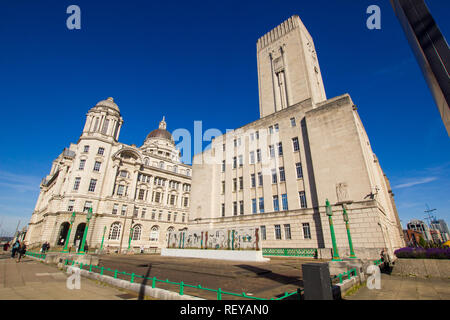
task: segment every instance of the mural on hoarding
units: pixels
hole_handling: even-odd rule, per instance
[[[166,248],[183,249],[205,249],[228,250],[261,250],[259,232],[259,228],[237,228],[235,229],[211,229],[174,231],[167,233],[166,240]]]

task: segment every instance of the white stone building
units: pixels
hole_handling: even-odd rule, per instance
[[[343,216],[342,204],[346,202],[353,244],[357,257],[378,259],[382,249],[386,247],[391,255],[395,249],[404,246],[401,227],[390,186],[371,147],[356,107],[349,95],[345,94],[331,99],[326,98],[317,56],[312,38],[296,14],[257,40],[257,59],[259,87],[260,119],[214,139],[210,149],[194,156],[192,184],[190,218],[196,228],[260,227],[263,251],[267,255],[285,255],[304,256],[313,255],[315,251],[324,252],[332,248],[329,221],[324,209],[327,198],[333,206],[333,220],[340,257],[349,256],[349,244]]]
[[[191,178],[191,167],[180,162],[180,152],[176,148],[171,135],[166,129],[166,122],[162,119],[159,128],[149,133],[141,147],[131,146],[118,142],[121,126],[123,121],[119,108],[112,98],[107,98],[88,111],[83,131],[77,143],[65,149],[53,162],[49,175],[43,179],[39,196],[29,224],[26,240],[32,246],[48,241],[52,247],[63,246],[68,232],[70,217],[75,212],[75,220],[71,231],[68,247],[76,247],[77,241],[82,239],[87,219],[86,213],[92,208],[93,216],[89,224],[86,242],[89,248],[100,248],[104,233],[104,248],[108,248],[112,251],[129,249],[138,250],[143,246],[146,251],[159,249],[163,245],[167,231],[184,229],[187,225],[190,200]]]

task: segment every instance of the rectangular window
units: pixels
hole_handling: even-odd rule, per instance
[[[99,147],[98,149],[98,153],[96,154],[100,155],[103,155],[104,153],[104,148],[103,147]]]
[[[278,145],[278,155],[280,156],[284,155],[283,154],[282,142],[279,142]]]
[[[235,215],[236,217],[237,213],[237,202],[235,202],[237,201],[233,202],[233,215]]]
[[[104,122],[103,127],[101,133],[103,134],[107,134],[107,132],[109,124],[109,119],[106,119]]]
[[[285,235],[285,239],[287,240],[291,240],[291,233],[290,224],[285,224],[284,227]]]
[[[254,141],[254,133],[250,133],[250,140],[253,141]]]
[[[89,211],[92,207],[92,202],[90,201],[86,201],[84,205],[83,212],[89,212]]]
[[[237,165],[237,157],[233,157],[233,169],[236,169]]]
[[[171,214],[172,213],[168,212],[167,219],[167,221],[171,221]]]
[[[264,213],[264,199],[265,198],[261,197],[259,199],[259,211],[260,213]]]
[[[285,175],[284,167],[280,167],[279,169],[280,175],[280,181],[283,182],[286,180]]]
[[[306,198],[305,193],[304,191],[300,191],[299,193],[299,197],[300,203],[301,208],[307,208]]]
[[[235,178],[233,178],[233,191],[234,193],[237,189],[237,179]]]
[[[257,206],[256,199],[252,199],[252,213],[255,214],[257,213]]]
[[[119,205],[117,204],[115,204],[113,205],[112,214],[116,215],[118,213],[118,209]]]
[[[259,186],[263,186],[263,177],[261,172],[258,172],[258,184]]]
[[[255,174],[251,174],[251,187],[254,188],[256,187],[256,181]]]
[[[226,193],[225,192],[225,181],[222,181],[222,194]]]
[[[259,149],[256,150],[257,158],[257,162],[261,162],[261,150]]]
[[[239,177],[239,189],[242,190],[243,190],[243,177]]]
[[[84,148],[84,153],[88,153],[89,151],[89,145],[85,145]]]
[[[303,223],[303,229],[304,239],[311,239],[310,227],[309,223]]]
[[[296,163],[296,168],[297,178],[302,178],[303,176],[302,167],[301,163]]]
[[[291,118],[290,120],[291,124],[291,127],[295,127],[296,126],[296,122],[295,118]]]
[[[275,239],[277,240],[281,240],[281,229],[280,225],[275,225]]]
[[[100,171],[101,162],[96,161],[94,165],[93,171],[98,172]]]
[[[269,126],[269,134],[273,134],[273,126]]]
[[[261,240],[266,240],[266,227],[264,226],[260,226],[261,234]]]
[[[227,150],[226,149],[226,145],[224,143],[223,145],[223,151]]]
[[[225,217],[225,205],[223,202],[221,205],[221,213],[222,217]]]
[[[72,212],[74,210],[74,206],[75,200],[69,200],[68,204],[68,208],[67,211]]]
[[[176,222],[177,218],[177,213],[174,213],[173,217],[173,221]]]
[[[299,142],[297,137],[296,137],[292,139],[293,143],[293,148],[294,152],[299,151]]]
[[[271,170],[272,174],[271,172],[272,178],[272,184],[278,183],[277,182],[277,174],[276,169],[273,169]]]
[[[255,162],[255,155],[254,151],[251,151],[250,154],[250,164],[254,164]]]
[[[90,182],[88,190],[90,192],[94,192],[95,190],[96,185],[97,181],[96,179],[91,179]]]
[[[243,155],[239,155],[239,167],[242,167],[243,165]]]
[[[274,195],[276,196],[273,196],[273,205],[274,211],[279,211],[279,202],[278,195]]]
[[[146,214],[146,208],[143,208],[141,214],[141,218],[144,219]]]
[[[134,207],[133,213],[133,217],[136,218],[138,217],[138,213],[139,209],[138,207]]]
[[[279,130],[279,125],[277,124],[275,124],[274,127],[275,132],[278,132]]]
[[[163,212],[161,210],[158,215],[158,220],[161,221],[162,220],[162,216]]]
[[[288,210],[288,203],[287,194],[282,194],[282,206],[284,211]]]
[[[189,203],[189,198],[188,197],[184,197],[184,207],[188,207]]]
[[[272,158],[276,157],[275,156],[275,150],[274,145],[269,145],[269,156]]]
[[[81,159],[79,165],[79,170],[84,170],[85,165],[86,161],[85,159]]]
[[[182,216],[182,221],[184,224],[185,220],[185,213],[183,213]]]
[[[154,220],[155,220],[156,214],[156,210],[152,210],[152,212],[151,219]]]
[[[259,140],[259,131],[256,131],[255,134],[257,140]]]
[[[176,195],[170,195],[170,205],[173,205],[171,206],[175,205],[176,199]]]
[[[122,206],[121,215],[126,216],[127,212],[127,205],[124,205]]]
[[[73,190],[75,191],[79,189],[79,187],[81,179],[80,177],[76,177],[75,179],[74,186]]]
[[[240,214],[243,215],[244,213],[244,203],[242,199],[239,203],[240,209]]]
[[[124,187],[126,186],[122,185],[118,185],[117,191],[117,195],[119,196],[123,196],[124,194]]]
[[[226,162],[224,159],[222,162],[222,172],[225,172],[225,168]]]
[[[144,200],[145,190],[143,189],[139,189],[138,199],[140,200]]]
[[[160,192],[156,192],[155,195],[155,197],[154,202],[159,203],[160,203],[161,198],[161,194]]]

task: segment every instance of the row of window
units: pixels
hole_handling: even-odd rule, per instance
[[[111,240],[120,240],[120,237],[122,229],[122,223],[118,222],[116,222],[111,225],[109,234],[108,239]],[[141,240],[143,226],[139,224],[136,225],[131,228],[131,240],[133,241],[137,241]],[[149,236],[149,240],[152,241],[158,241],[159,237],[160,229],[158,225],[151,227],[151,231]],[[166,232],[170,232],[175,231],[173,227],[169,227]]]
[[[274,239],[277,240],[291,240],[292,238],[291,232],[291,228],[290,224],[285,224],[283,225],[284,233],[284,238],[282,235],[282,230],[281,225],[277,224],[275,225],[274,226]],[[304,223],[302,224],[303,234],[303,239],[311,239],[310,223]],[[266,226],[262,225],[261,227],[260,225],[261,235],[261,239],[263,240],[267,240]]]
[[[97,179],[91,179],[89,184],[88,191],[91,192],[95,192],[96,185],[97,183]],[[76,177],[74,183],[73,191],[78,191],[80,186],[81,181],[81,177]]]
[[[145,219],[147,216],[147,208],[140,208],[134,205],[133,212],[133,217],[138,218]],[[156,220],[163,221],[163,211],[160,209],[158,213],[156,209],[153,209],[151,213],[151,220]],[[169,211],[166,217],[166,221],[173,221],[177,223],[178,213]],[[124,204],[121,207],[120,213],[123,217],[127,215],[127,210],[128,206]],[[114,215],[118,215],[119,211],[119,204],[113,204],[113,208],[111,213]],[[181,218],[181,222],[184,223],[186,218],[186,214],[182,212]]]
[[[103,155],[105,150],[103,147],[99,147],[97,151],[97,155]],[[83,149],[84,154],[85,153],[88,153],[90,148],[90,146],[89,145],[85,145]]]
[[[278,150],[278,156],[283,156],[283,149],[282,142],[280,142],[275,145],[269,145],[269,154],[270,158],[275,158],[275,150]],[[256,151],[250,151],[249,158],[250,164],[260,163],[262,158],[261,155],[261,149],[257,149]],[[243,155],[236,156],[238,157],[233,157],[232,168],[236,170],[237,166],[242,167],[244,162]],[[292,138],[293,147],[293,151],[296,152],[300,150],[298,138]],[[222,160],[222,172],[225,172],[226,168],[226,160]],[[256,159],[254,158],[256,154]],[[276,145],[276,149],[275,148]]]
[[[288,205],[288,201],[287,194],[281,194],[281,209],[280,207],[279,196],[275,194],[272,198],[273,204],[273,211],[285,211],[289,210]],[[263,213],[265,212],[264,201],[264,197],[261,197],[257,199],[251,199],[252,202],[251,209],[252,214]],[[300,208],[307,208],[306,197],[304,191],[300,191],[299,196]],[[245,215],[244,208],[244,201],[240,199],[239,204],[239,215]],[[234,200],[233,205],[233,214],[234,216],[238,215],[238,202]],[[226,214],[225,209],[225,203],[221,203],[221,214],[224,218]]]
[[[268,127],[268,130],[269,134],[273,134],[275,132],[279,132],[279,127],[278,123]],[[250,141],[259,140],[259,131],[255,131],[255,132],[250,133]],[[235,147],[241,146],[242,143],[241,138],[236,138],[233,141],[234,148]],[[295,117],[291,117],[290,120],[291,127],[295,127],[296,126],[296,122]],[[223,151],[227,150],[226,149],[226,145],[224,143],[223,145]]]
[[[233,178],[233,186],[232,191],[235,192],[238,190],[237,185],[238,187],[238,179],[239,179],[239,190],[243,190],[244,186],[243,185],[243,177],[239,177],[239,178]],[[303,178],[303,174],[302,167],[301,163],[296,163],[296,174],[298,179]],[[272,169],[271,174],[272,184],[276,184],[278,181],[277,169]],[[279,167],[280,182],[284,182],[286,180],[285,171],[284,167]],[[250,182],[251,188],[256,188],[256,175],[251,173],[250,178]],[[263,186],[263,179],[262,172],[257,172],[258,182],[258,186]],[[225,181],[222,181],[222,187],[221,191],[223,195],[225,192]]]

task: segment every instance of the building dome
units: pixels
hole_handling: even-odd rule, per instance
[[[165,139],[171,141],[169,142],[173,142],[173,138],[171,133],[170,132],[166,130],[166,126],[165,117],[163,117],[163,119],[160,123],[159,128],[154,130],[147,135],[146,140],[154,138]]]
[[[119,112],[120,112],[118,105],[115,103],[113,98],[111,97],[110,97],[105,100],[99,101],[96,105],[95,107],[99,106],[108,107],[113,109]]]

